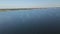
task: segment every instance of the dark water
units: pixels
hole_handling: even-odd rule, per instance
[[[0,33],[3,34],[41,34],[39,33],[43,34],[48,33],[48,34],[51,33],[55,34],[53,33],[60,33],[60,8],[58,9],[43,9],[29,10],[17,10],[5,12],[0,12]]]

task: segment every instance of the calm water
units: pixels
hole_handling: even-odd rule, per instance
[[[0,33],[3,34],[16,34],[18,33],[25,34],[23,33],[30,34],[34,33],[32,34],[37,33],[48,33],[46,32],[50,33],[53,32],[51,33],[56,32],[60,32],[60,8],[58,9],[43,9],[29,10],[17,10],[4,12],[0,12]]]

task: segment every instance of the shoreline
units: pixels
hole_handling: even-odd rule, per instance
[[[60,8],[60,7],[50,7],[48,8],[10,8],[0,9],[0,11],[4,11],[11,10],[28,10],[39,9],[47,9],[51,8],[49,9],[54,8],[52,9]]]

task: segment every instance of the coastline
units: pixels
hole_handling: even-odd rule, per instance
[[[50,9],[48,8],[52,9],[51,8],[53,9],[60,8],[60,7],[49,7],[47,8],[10,8],[0,9],[0,11],[4,11],[13,10],[28,10],[39,9]]]

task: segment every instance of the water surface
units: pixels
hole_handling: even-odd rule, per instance
[[[60,8],[58,9],[42,9],[28,10],[16,10],[12,11],[0,12],[0,33],[5,34],[18,34],[16,33],[22,34],[26,33],[27,34],[34,33],[32,34],[37,33],[49,33],[53,32],[51,33],[60,32]]]

